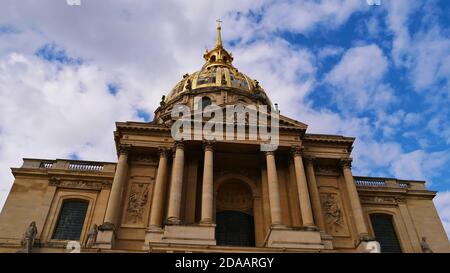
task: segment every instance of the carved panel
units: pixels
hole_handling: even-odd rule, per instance
[[[110,188],[112,183],[112,181],[100,181],[78,180],[68,180],[52,177],[49,181],[49,186],[54,186],[60,188],[80,189],[99,190],[100,190],[104,188]]]
[[[125,221],[127,223],[135,224],[139,223],[143,223],[144,219],[144,213],[147,203],[149,196],[149,190],[150,184],[146,183],[132,183],[131,188],[128,200]]]
[[[321,197],[323,212],[325,215],[326,222],[329,232],[333,235],[347,235],[348,233],[347,224],[346,226],[343,207],[339,195],[336,193],[321,193]]]
[[[404,198],[396,196],[360,196],[361,203],[366,204],[372,204],[391,205],[396,205],[399,203],[404,202]]]
[[[253,214],[253,198],[251,193],[247,186],[241,182],[229,182],[222,185],[221,186],[218,191],[216,204],[217,208],[217,211],[226,211],[224,210],[240,211],[251,214]]]
[[[332,176],[339,176],[339,170],[337,166],[325,165],[319,165],[315,167],[315,171],[317,175]]]
[[[140,154],[136,154],[131,157],[131,161],[138,163],[141,163],[153,165],[157,165],[158,163],[158,157],[154,155]]]
[[[257,181],[259,178],[258,173],[253,169],[246,168],[234,169],[228,169],[222,168],[218,170],[215,170],[214,173],[214,177],[219,177],[224,176],[230,174],[238,174],[244,176],[253,180],[253,181]]]

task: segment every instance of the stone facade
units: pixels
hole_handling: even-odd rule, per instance
[[[15,252],[23,248],[24,232],[32,221],[36,222],[37,231],[31,252],[66,252],[67,240],[55,240],[54,233],[65,200],[82,200],[88,204],[78,241],[83,252],[333,252],[367,252],[366,245],[377,239],[370,217],[374,214],[389,215],[402,252],[424,252],[423,237],[433,252],[450,252],[449,242],[432,200],[436,193],[426,189],[423,181],[408,181],[384,178],[354,177],[351,170],[351,154],[354,138],[334,135],[306,134],[307,124],[279,115],[279,146],[275,152],[260,152],[261,141],[228,140],[211,142],[203,140],[173,141],[170,128],[174,121],[169,112],[177,102],[196,108],[197,97],[206,97],[219,106],[237,103],[257,105],[271,102],[258,83],[231,66],[232,56],[222,47],[219,27],[216,47],[205,54],[206,63],[201,71],[185,76],[161,103],[152,122],[117,122],[115,135],[118,163],[61,160],[25,159],[21,168],[12,168],[15,181],[0,216],[0,252]],[[217,231],[223,223],[217,219],[220,212],[238,212],[251,223],[252,246],[236,246],[224,244],[217,237]],[[95,224],[99,230],[91,230]]]

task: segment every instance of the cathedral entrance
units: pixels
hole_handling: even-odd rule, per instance
[[[254,225],[253,216],[247,214],[242,212],[236,211],[223,211],[217,213],[216,218],[216,240],[218,245],[239,246],[255,246]]]
[[[255,246],[255,229],[253,213],[253,197],[251,191],[244,181],[232,180],[223,183],[218,189],[216,203],[216,239],[217,245],[236,246],[244,246],[251,247]]]

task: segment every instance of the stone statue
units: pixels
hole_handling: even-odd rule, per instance
[[[160,107],[164,107],[165,105],[165,95],[163,95],[160,102]]]
[[[365,252],[368,253],[380,253],[381,251],[381,249],[380,244],[376,241],[368,241],[365,246]]]
[[[86,248],[90,248],[95,244],[98,231],[98,229],[97,224],[94,224],[89,231],[87,235],[87,239],[85,245]]]
[[[254,80],[254,87],[255,91],[258,90],[259,91],[261,87],[260,86],[258,81],[256,80]]]
[[[192,90],[191,81],[190,79],[187,79],[185,87],[186,90],[191,91]]]
[[[426,241],[426,237],[422,237],[421,246],[423,254],[424,253],[433,253],[433,252],[430,247],[428,243]]]
[[[37,233],[38,232],[37,229],[35,221],[32,221],[25,232],[21,244],[25,253],[31,253]]]

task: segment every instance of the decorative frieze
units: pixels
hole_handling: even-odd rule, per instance
[[[390,205],[396,205],[405,201],[403,197],[395,196],[360,196],[361,203],[366,204],[371,204]]]
[[[143,154],[135,154],[129,159],[134,162],[148,164],[153,165],[157,165],[158,163],[158,159],[155,155]]]
[[[99,190],[106,188],[111,188],[112,181],[100,181],[78,180],[70,180],[62,179],[54,177],[49,178],[49,186],[54,186],[60,188],[80,189]]]
[[[220,170],[214,169],[214,177],[218,177],[217,178],[230,174],[231,175],[238,174],[246,177],[254,181],[260,179],[259,173],[256,170],[252,169],[247,169],[241,168],[243,169],[218,169]]]
[[[318,165],[314,167],[317,174],[321,175],[332,176],[337,176],[341,175],[339,174],[337,166],[325,165]]]

